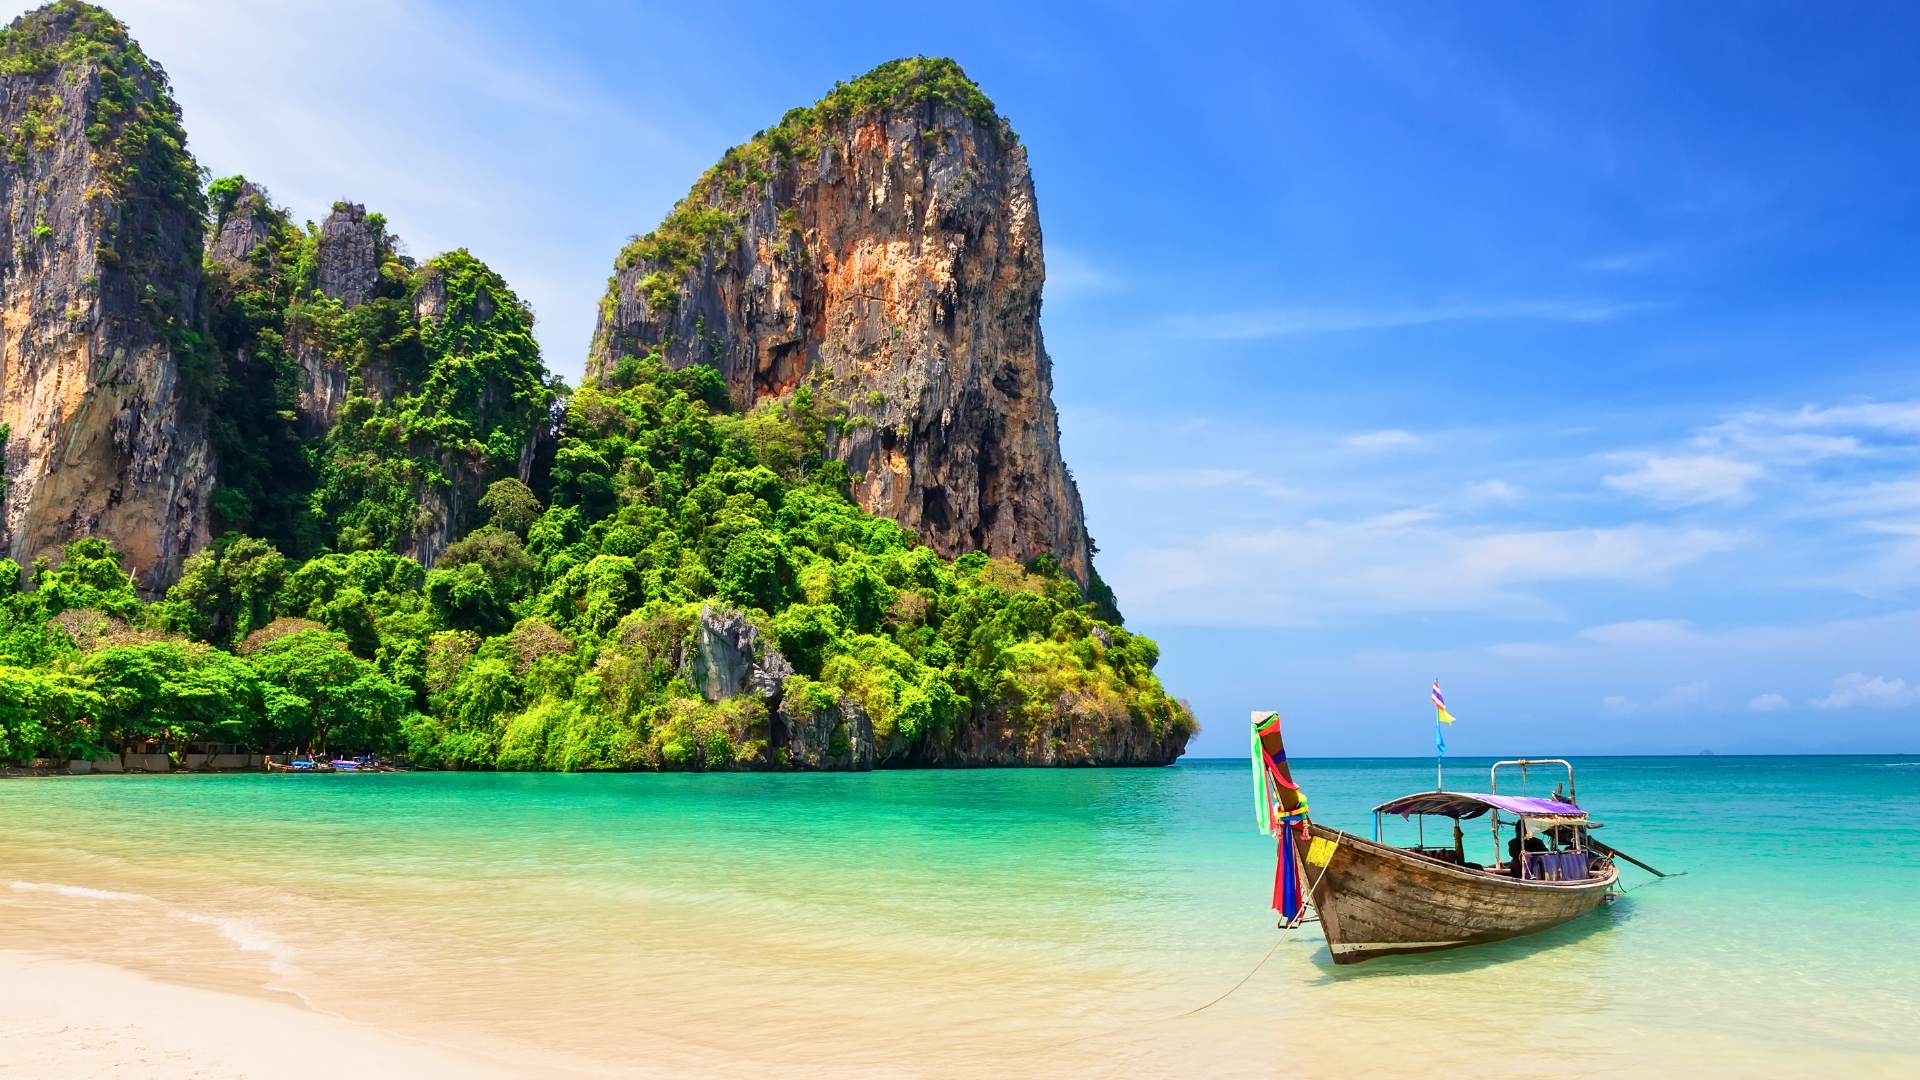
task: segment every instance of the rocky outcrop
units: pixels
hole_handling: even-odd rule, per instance
[[[787,752],[784,768],[799,771],[869,771],[874,768],[876,748],[872,721],[866,710],[850,697],[842,695],[830,703],[816,704],[810,701],[783,701],[772,720],[772,745]]]
[[[247,183],[242,185],[227,213],[220,220],[215,234],[207,249],[207,258],[236,269],[247,264],[256,247],[272,242],[272,212],[268,193],[261,187]]]
[[[751,693],[771,706],[777,705],[785,679],[794,673],[792,667],[741,611],[702,606],[694,633],[694,646],[684,661],[687,677],[709,702]]]
[[[20,17],[3,32],[7,74],[0,75],[0,128],[7,145],[0,167],[0,420],[9,426],[5,449],[5,547],[22,564],[81,536],[101,536],[121,550],[144,591],[155,593],[175,577],[182,559],[208,539],[207,502],[215,475],[194,373],[209,369],[199,345],[203,224],[199,181],[163,71],[147,60],[119,23],[100,9],[63,2]]]
[[[912,528],[946,558],[977,549],[1023,561],[1051,553],[1084,588],[1090,576],[1081,498],[1061,458],[1050,366],[1039,325],[1044,268],[1040,228],[1026,150],[951,61],[914,60],[886,65],[727,155],[661,228],[623,251],[600,316],[587,374],[604,376],[623,358],[659,349],[670,367],[709,363],[723,373],[738,408],[790,394],[804,381],[847,410],[828,448],[856,476],[851,493],[863,508]]]
[[[379,280],[377,239],[361,204],[336,203],[321,228],[315,251],[315,286],[320,293],[350,309],[367,302]],[[303,434],[312,438],[325,434],[333,425],[348,394],[351,373],[344,359],[331,355],[324,342],[309,336],[296,336],[291,352],[301,371],[299,406]],[[360,373],[385,389],[386,380],[375,364]]]
[[[372,296],[379,279],[379,259],[377,238],[363,205],[338,201],[321,227],[316,250],[316,286],[327,296],[338,300],[350,308],[364,303]]]

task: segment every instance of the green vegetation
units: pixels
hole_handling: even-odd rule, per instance
[[[649,355],[566,397],[562,426],[541,491],[508,477],[493,482],[476,509],[487,516],[427,569],[404,555],[377,547],[322,552],[295,567],[264,539],[232,534],[194,556],[163,601],[143,605],[106,544],[82,540],[0,605],[0,755],[56,758],[141,742],[227,742],[267,749],[320,748],[397,753],[440,766],[551,769],[777,767],[764,704],[752,697],[706,702],[683,670],[703,603],[740,608],[795,667],[784,693],[802,714],[850,696],[871,715],[877,738],[912,750],[950,745],[966,725],[993,715],[1030,738],[1064,717],[1129,724],[1151,738],[1193,728],[1192,716],[1159,686],[1154,643],[1104,621],[1049,558],[1027,567],[975,553],[947,563],[891,521],[865,514],[846,498],[844,465],[821,457],[825,426],[839,415],[814,385],[743,415],[731,412],[718,374],[705,366],[670,372]],[[316,491],[316,519],[365,522],[386,509],[384,489],[335,509]],[[449,444],[484,457],[485,441],[449,422]],[[429,387],[455,382],[459,358],[435,363]]]
[[[0,72],[44,74],[83,61],[112,77],[162,88],[149,98],[102,92],[96,149],[112,164],[116,196],[177,209],[213,233],[245,214],[253,248],[205,263],[207,322],[192,327],[155,305],[207,408],[220,472],[211,504],[217,540],[191,557],[163,599],[143,601],[112,547],[83,539],[27,571],[0,559],[0,761],[75,758],[141,745],[238,744],[265,751],[374,752],[445,767],[532,769],[773,769],[787,762],[760,696],[706,701],[689,671],[704,606],[738,610],[795,668],[781,692],[795,716],[860,705],[885,753],[936,761],[989,721],[1031,746],[1073,720],[1094,729],[1129,725],[1144,741],[1194,729],[1193,719],[1152,674],[1158,648],[1125,629],[1097,577],[1088,598],[1051,558],[1023,565],[977,553],[947,562],[894,522],[866,514],[847,498],[847,469],[824,455],[829,425],[849,422],[846,407],[816,381],[740,415],[712,367],[666,368],[660,353],[628,358],[575,391],[546,372],[532,336],[533,314],[499,276],[463,249],[416,263],[370,214],[379,278],[368,300],[350,307],[319,289],[319,238],[237,175],[180,193],[178,167],[192,171],[163,81],[108,15],[66,2],[29,16],[0,38]],[[870,109],[947,101],[1010,140],[991,105],[950,61],[915,59],[881,66],[733,153],[634,256],[655,260],[650,303],[668,307],[706,245],[734,230],[748,191],[818,142],[824,127]],[[315,415],[310,383],[317,371],[344,374],[345,391],[331,420]],[[45,134],[10,133],[31,151]],[[829,749],[849,750],[843,727]]]

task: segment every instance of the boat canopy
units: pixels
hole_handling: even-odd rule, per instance
[[[1547,798],[1458,792],[1435,791],[1407,795],[1376,807],[1374,812],[1396,814],[1404,818],[1416,814],[1445,816],[1461,820],[1478,818],[1493,810],[1503,811],[1517,817],[1570,819],[1583,822],[1587,814],[1576,805]]]

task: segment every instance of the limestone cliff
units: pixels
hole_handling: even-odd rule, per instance
[[[886,64],[727,154],[656,232],[632,242],[619,258],[597,329],[587,374],[605,375],[625,357],[660,350],[671,368],[703,363],[719,369],[742,410],[808,383],[847,410],[827,449],[855,475],[852,493],[863,509],[900,521],[948,558],[978,549],[1024,562],[1049,553],[1085,588],[1091,569],[1081,499],[1061,457],[1050,367],[1039,324],[1044,267],[1039,221],[1025,149],[986,99],[951,61],[917,59]]]
[[[105,11],[65,1],[18,18],[0,36],[0,130],[6,142],[0,176],[0,418],[9,428],[5,448],[5,541],[7,553],[23,564],[80,536],[100,536],[118,547],[145,589],[156,590],[172,579],[182,558],[205,542],[213,468],[202,416],[195,399],[208,365],[199,345],[203,198],[166,77]]]

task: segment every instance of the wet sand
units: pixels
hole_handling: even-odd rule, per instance
[[[336,1080],[344,1074],[364,1077],[465,1078],[538,1077],[557,1073],[495,1061],[451,1047],[432,1045],[304,1007],[289,995],[287,1003],[159,981],[116,966],[40,952],[0,949],[0,1076],[54,1080],[71,1078],[130,1077],[157,1080],[235,1080],[246,1078]]]

